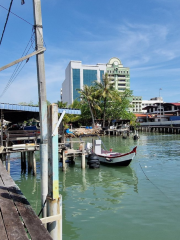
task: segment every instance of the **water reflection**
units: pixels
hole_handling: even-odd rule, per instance
[[[156,239],[160,240],[179,239],[179,212],[177,211],[179,204],[179,177],[180,167],[179,160],[180,152],[179,143],[180,135],[172,135],[152,133],[139,133],[140,139],[136,142],[132,139],[123,139],[119,137],[102,137],[103,141],[108,148],[114,147],[113,150],[123,152],[128,151],[138,144],[137,153],[130,166],[122,168],[100,166],[100,169],[81,169],[81,159],[76,159],[75,167],[67,168],[67,172],[62,172],[62,168],[59,169],[60,193],[63,197],[63,240],[69,239],[88,240],[93,239],[106,240],[113,236],[113,239],[130,239],[138,240],[143,239],[151,240]],[[40,209],[40,181],[39,166],[37,161],[37,178],[30,175],[21,175],[20,170],[20,159],[12,161],[11,175],[30,202],[36,212]],[[139,162],[148,177],[157,187],[156,187],[147,180],[139,165]],[[166,198],[162,191],[166,194],[168,198]]]
[[[126,188],[133,185],[134,187],[134,191],[138,193],[137,183],[138,185],[138,180],[135,172],[130,166],[126,167],[111,167],[101,166],[100,169],[91,169],[87,168],[83,170],[82,171],[79,167],[75,166],[74,168],[68,168],[66,172],[60,172],[60,182],[62,182],[62,189],[60,185],[60,189],[63,191],[66,191],[66,188],[72,187],[73,189],[74,185],[78,191],[82,192],[85,191],[93,186],[96,187],[102,187],[106,188],[111,187],[113,188],[113,186],[118,187]],[[80,159],[79,161],[79,166],[80,164]]]

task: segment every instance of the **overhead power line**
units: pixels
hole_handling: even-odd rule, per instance
[[[14,15],[25,22],[32,26],[34,25],[32,24],[23,18],[14,13],[10,11],[10,13]],[[9,10],[0,4],[0,8],[1,7],[6,10],[9,11]]]
[[[25,62],[25,60],[21,62],[16,65],[16,67],[13,72],[9,80],[4,89],[0,95],[0,99],[2,97],[9,88],[10,86],[19,74],[24,67],[25,65],[28,61],[27,59]],[[22,57],[28,54],[29,51],[33,45],[35,40],[34,35],[34,30],[27,45],[21,57]],[[22,66],[21,66],[22,64],[24,65]],[[30,43],[30,47],[29,45]],[[24,62],[24,64],[22,63]]]
[[[2,34],[0,42],[0,46],[1,45],[4,34],[6,27],[9,17],[9,15],[13,1],[14,0],[11,0],[11,1],[8,12],[6,19],[6,20]]]

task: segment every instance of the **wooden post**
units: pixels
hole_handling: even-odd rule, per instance
[[[72,137],[70,137],[70,149],[72,149]]]
[[[33,166],[32,164],[33,172],[34,177],[36,174],[36,163],[35,152],[33,150],[32,155]]]
[[[6,167],[6,154],[3,153],[2,156],[2,162],[4,167]]]
[[[27,155],[28,169],[28,173],[31,173],[32,168],[32,164],[31,153],[30,151],[27,151]]]
[[[83,141],[82,148],[82,155],[81,168],[84,169],[85,169],[85,144]]]
[[[9,174],[10,174],[10,153],[7,153],[7,164],[6,169]]]
[[[21,174],[23,171],[23,152],[21,152]]]
[[[48,224],[48,230],[53,240],[62,240],[62,197],[59,193],[59,170],[58,149],[58,106],[55,104],[51,104],[48,108],[48,195],[47,200],[48,206],[47,210],[47,215],[50,216],[61,214],[59,220],[53,221],[54,222]]]
[[[65,160],[66,162],[65,150],[63,148],[62,153],[62,171],[66,171],[66,165]]]
[[[26,171],[26,154],[27,153],[23,152],[21,154],[21,173],[24,173],[25,175]]]

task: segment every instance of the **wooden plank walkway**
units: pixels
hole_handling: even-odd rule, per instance
[[[52,240],[52,239],[42,223],[31,207],[29,203],[8,173],[0,160],[0,240],[24,240],[28,239],[37,240]]]

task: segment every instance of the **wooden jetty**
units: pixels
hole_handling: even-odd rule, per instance
[[[29,203],[8,173],[0,160],[0,240],[24,240],[28,239],[37,240],[50,240],[52,239],[48,232],[41,221],[35,213]]]
[[[139,126],[137,130],[139,131],[150,132],[166,133],[176,134],[180,134],[180,126],[166,126],[161,125],[157,126]]]
[[[105,136],[106,135],[110,135],[108,136],[112,135],[119,136],[124,134],[125,133],[129,132],[129,129],[127,128],[124,129],[124,128],[115,129],[117,128],[113,129],[109,129],[103,130]]]

